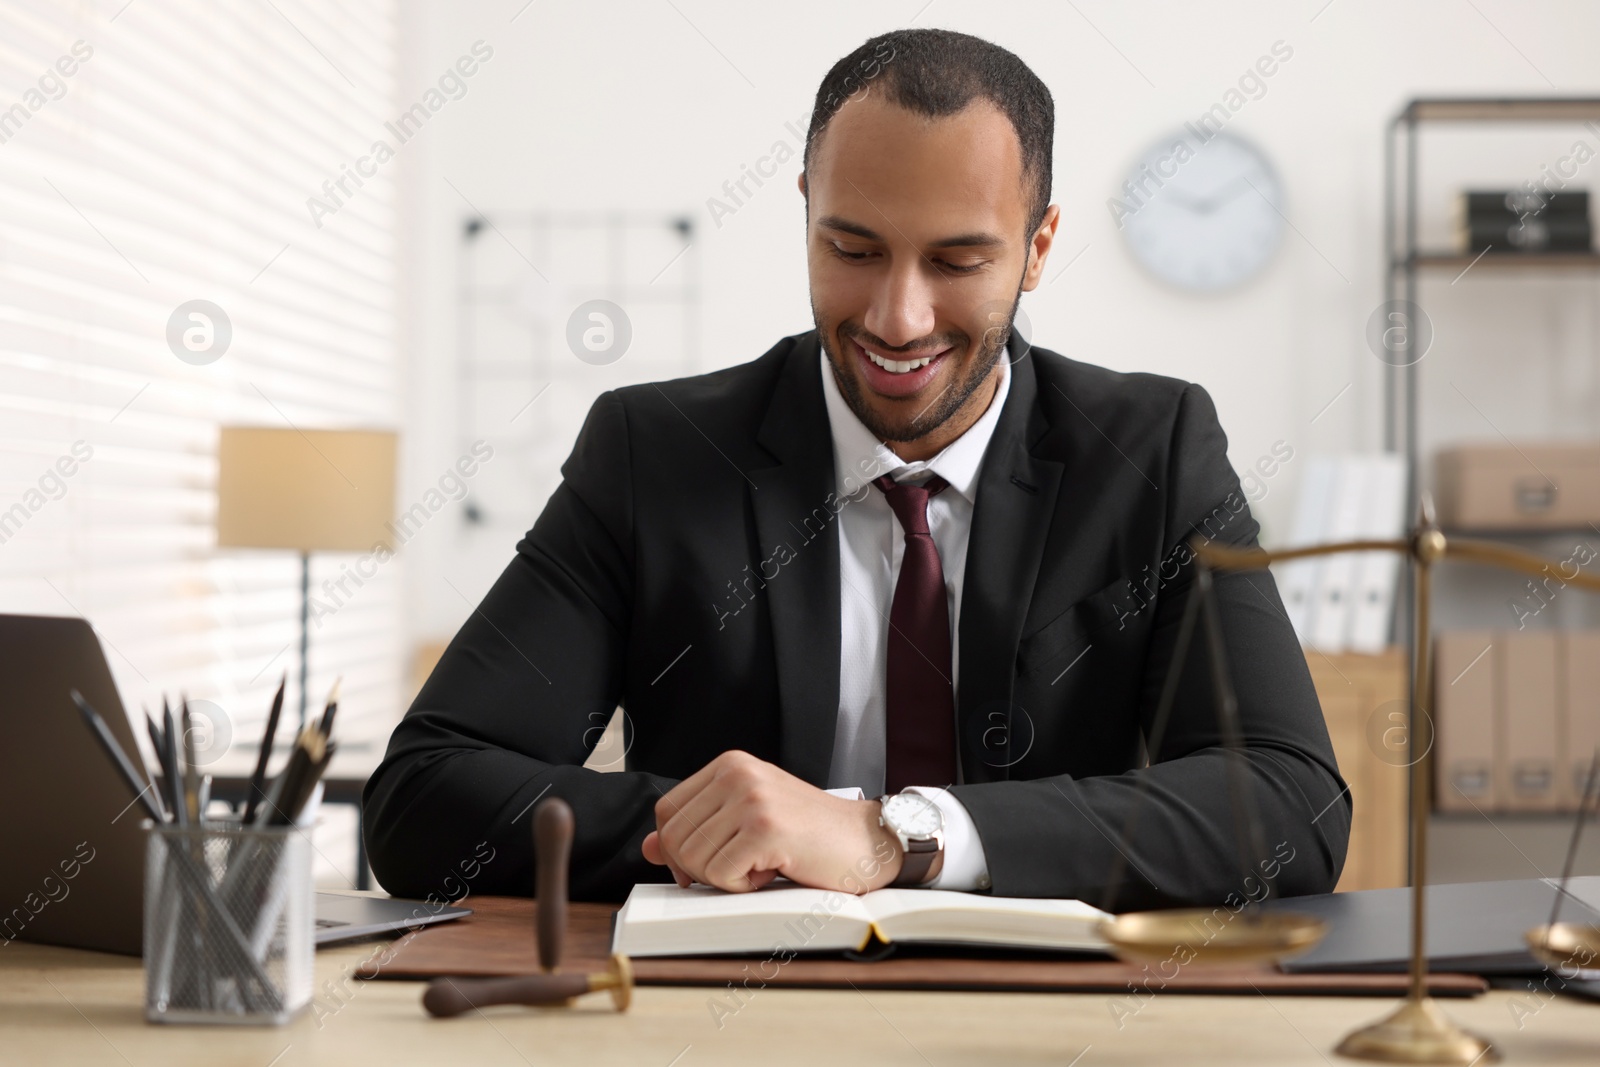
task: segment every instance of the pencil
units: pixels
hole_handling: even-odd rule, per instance
[[[170,779],[169,790],[173,798],[174,821],[181,826],[188,826],[187,812],[181,796],[181,773],[178,760],[176,728],[168,701],[163,693],[163,737],[166,758],[165,763]]]
[[[163,822],[171,821],[170,809],[165,790],[171,781],[170,774],[166,771],[164,745],[160,730],[146,707],[144,712],[147,731],[153,746],[162,781],[156,792],[163,809]]]
[[[198,778],[194,729],[186,694],[181,694],[182,741],[183,745],[183,787],[184,801],[191,826],[199,824],[198,798]]]
[[[141,785],[139,774],[101,716],[90,706],[76,689],[71,689],[71,697],[104,751],[140,803],[156,822],[164,821],[161,810],[150,794],[151,785]]]
[[[319,728],[319,732],[325,740],[331,735],[331,729],[338,706],[339,697],[342,680],[342,676],[337,678],[328,697]]]
[[[314,782],[313,766],[325,756],[326,743],[315,725],[309,723],[298,737],[288,765],[280,777],[280,782],[273,798],[273,810],[268,814],[267,825],[292,825],[305,801]]]
[[[274,698],[254,770],[250,779],[242,822],[247,825],[252,821],[264,788],[265,774],[284,701],[287,674],[285,670]]]

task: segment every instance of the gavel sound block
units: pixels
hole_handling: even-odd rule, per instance
[[[613,954],[608,971],[591,974],[558,974],[567,925],[569,859],[575,828],[573,811],[563,799],[553,797],[537,805],[532,822],[536,863],[536,937],[542,974],[504,978],[470,979],[439,978],[431,982],[423,997],[423,1007],[434,1017],[452,1017],[483,1006],[507,1004],[538,1005],[566,1004],[573,997],[600,990],[610,990],[617,1011],[626,1011],[630,1004],[633,981],[632,969],[627,956]]]

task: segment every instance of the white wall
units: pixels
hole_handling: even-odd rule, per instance
[[[1366,318],[1381,301],[1382,131],[1410,95],[1600,95],[1600,4],[1563,0],[1212,2],[934,3],[761,5],[695,0],[565,3],[554,0],[432,3],[410,0],[401,8],[406,46],[399,96],[412,99],[479,38],[495,49],[460,100],[449,103],[399,155],[406,195],[404,339],[410,369],[406,500],[415,499],[459,453],[452,428],[456,242],[465,196],[483,211],[619,207],[696,213],[703,264],[703,368],[752,360],[780,336],[810,328],[797,158],[717,228],[704,204],[779,139],[799,148],[785,122],[802,129],[818,82],[831,63],[871,35],[907,23],[961,29],[1000,43],[1025,59],[1053,91],[1057,108],[1054,199],[1064,211],[1055,271],[1083,249],[1072,269],[1023,300],[1038,345],[1110,367],[1167,373],[1202,383],[1215,398],[1241,470],[1283,439],[1299,453],[1380,447],[1380,365],[1362,341]],[[1149,280],[1126,252],[1105,204],[1147,144],[1213,105],[1249,65],[1281,39],[1294,53],[1229,125],[1264,148],[1282,175],[1291,230],[1265,274],[1224,296],[1187,296]],[[1595,431],[1596,284],[1592,276],[1561,282],[1559,307],[1545,288],[1497,285],[1486,270],[1423,290],[1439,336],[1427,360],[1434,422],[1454,436]],[[419,639],[449,637],[512,554],[512,541],[486,552],[472,547],[455,520],[433,523],[408,549],[412,632]],[[1582,132],[1566,129],[1500,147],[1492,139],[1442,153],[1480,181],[1519,184]],[[1258,506],[1269,538],[1285,536],[1299,467],[1291,461]],[[1553,347],[1558,370],[1517,391],[1498,386],[1507,365],[1524,365]],[[594,374],[591,396],[631,378],[628,357]],[[1445,232],[1454,178],[1440,184],[1428,225]],[[544,410],[542,417],[580,419],[586,402],[575,411]],[[1592,184],[1597,161],[1578,180]]]

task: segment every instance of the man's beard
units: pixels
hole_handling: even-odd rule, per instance
[[[952,418],[987,380],[1004,352],[1021,294],[1020,285],[1005,319],[1004,328],[993,326],[985,330],[978,342],[978,349],[964,377],[951,383],[905,425],[897,426],[885,421],[867,404],[862,385],[855,376],[839,371],[845,357],[834,346],[834,330],[822,322],[813,304],[813,315],[820,339],[842,396],[861,422],[878,440],[886,442],[910,442],[924,437]],[[951,343],[951,356],[971,345],[971,338],[964,334]]]

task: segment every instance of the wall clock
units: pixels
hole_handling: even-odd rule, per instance
[[[1240,286],[1263,270],[1281,242],[1285,226],[1281,181],[1266,156],[1249,141],[1229,133],[1194,129],[1193,125],[1157,143],[1138,161],[1118,196],[1108,202],[1114,221],[1118,224],[1135,259],[1158,279],[1188,291],[1215,292]]]

